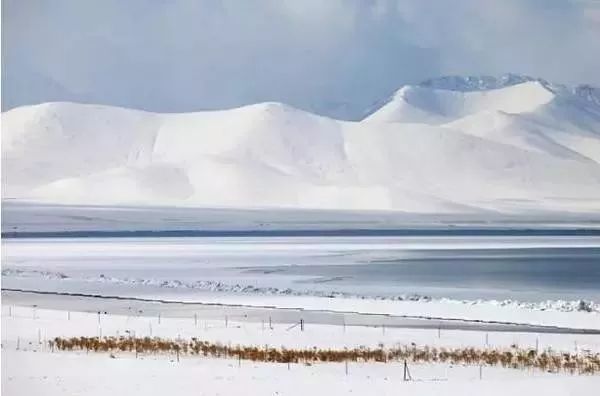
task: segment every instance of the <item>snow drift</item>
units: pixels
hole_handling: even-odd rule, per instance
[[[178,114],[158,114],[106,106],[65,103],[50,103],[14,109],[2,114],[2,197],[67,203],[154,204],[204,206],[283,207],[402,210],[411,212],[566,211],[592,212],[600,209],[600,96],[593,87],[569,89],[540,80],[514,77],[502,80],[435,80],[416,86],[405,86],[361,122],[346,122],[319,116],[279,103],[264,103],[228,110]]]

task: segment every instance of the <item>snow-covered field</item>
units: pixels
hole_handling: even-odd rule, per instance
[[[478,367],[412,366],[411,371],[417,381],[402,382],[402,364],[371,364],[351,363],[346,376],[344,364],[334,363],[308,366],[294,365],[288,370],[285,364],[257,363],[243,363],[241,368],[235,360],[193,359],[182,359],[178,364],[169,357],[136,359],[132,356],[122,356],[112,360],[107,355],[57,354],[7,351],[2,352],[2,392],[7,395],[42,395],[46,396],[63,395],[142,395],[149,396],[169,394],[186,395],[304,395],[308,394],[323,395],[359,394],[396,395],[400,393],[414,395],[464,395],[468,394],[487,395],[526,395],[540,393],[548,396],[583,395],[595,395],[600,381],[597,377],[533,374],[506,369],[486,368],[480,381]]]
[[[247,321],[242,318],[231,318],[227,324],[221,318],[205,317],[201,311],[184,318],[145,316],[137,312],[127,315],[102,314],[60,310],[51,310],[6,304],[2,308],[2,393],[8,395],[29,394],[71,394],[75,395],[128,394],[158,395],[168,391],[180,394],[235,395],[239,393],[297,395],[313,392],[317,394],[397,394],[400,389],[414,394],[466,394],[499,395],[509,391],[515,394],[526,394],[535,391],[550,395],[590,395],[600,382],[598,376],[575,376],[530,370],[475,366],[443,364],[410,364],[410,372],[414,382],[402,381],[402,365],[397,363],[349,363],[347,375],[345,365],[336,363],[296,364],[290,365],[183,356],[178,363],[173,355],[142,355],[137,359],[132,353],[117,353],[112,359],[109,355],[80,352],[51,352],[44,341],[56,336],[112,336],[116,335],[155,336],[188,339],[192,337],[225,344],[296,347],[324,347],[337,348],[363,346],[427,345],[445,347],[509,348],[514,344],[525,347],[544,349],[548,347],[567,352],[600,351],[600,335],[584,335],[517,333],[387,328],[383,331],[375,327],[307,324],[303,332],[297,327],[289,331],[288,323],[273,323],[271,328],[263,322]]]

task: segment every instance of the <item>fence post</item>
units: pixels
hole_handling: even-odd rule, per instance
[[[304,331],[304,320],[302,319],[300,319],[300,325],[301,331]]]
[[[345,360],[345,373],[347,377],[348,374],[348,362],[349,361]]]
[[[479,379],[482,380],[482,367],[484,366],[480,365],[479,368]]]
[[[270,315],[269,318],[269,327],[272,331],[273,328],[272,323],[272,319]]]

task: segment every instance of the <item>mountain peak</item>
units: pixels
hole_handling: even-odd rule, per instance
[[[463,102],[463,97],[474,96],[481,94],[487,95],[487,91],[516,90],[523,91],[515,96],[520,99],[525,94],[536,99],[528,104],[545,103],[551,98],[559,97],[563,100],[576,103],[580,107],[592,109],[597,113],[600,109],[600,88],[585,84],[572,87],[547,81],[542,78],[510,73],[498,76],[482,75],[463,76],[459,75],[450,75],[429,79],[415,85],[405,85],[383,100],[377,101],[365,111],[363,119],[375,119],[374,115],[382,110],[389,115],[389,107],[395,103],[409,102],[419,108],[423,107],[423,98],[429,98],[427,105],[435,104],[436,108],[442,97],[444,101],[448,98],[458,97],[458,102]],[[423,117],[419,116],[414,121],[422,121]],[[508,104],[512,103],[514,99],[508,98]],[[516,92],[506,92],[510,96]],[[529,111],[531,106],[524,106]],[[499,110],[504,110],[504,104]],[[493,94],[499,96],[499,92]]]
[[[465,92],[478,91],[484,91],[494,89],[498,89],[528,82],[538,82],[543,86],[551,90],[552,84],[543,79],[519,74],[508,73],[499,76],[481,75],[469,76],[451,75],[434,78],[426,80],[418,84],[418,86],[436,89]]]
[[[437,125],[480,112],[497,111],[515,114],[528,113],[553,101],[557,96],[554,90],[547,87],[543,82],[536,80],[529,80],[504,86],[494,80],[468,78],[447,78],[436,81],[431,80],[427,85],[404,86],[399,90],[385,103],[367,117],[364,121],[423,123],[433,125]]]
[[[587,84],[581,84],[573,87],[561,84],[550,82],[542,78],[525,75],[511,73],[507,73],[499,76],[481,75],[467,76],[451,75],[434,78],[426,80],[417,85],[421,87],[442,90],[465,92],[484,91],[504,88],[525,83],[536,82],[552,93],[570,96],[587,104],[600,107],[600,88]]]

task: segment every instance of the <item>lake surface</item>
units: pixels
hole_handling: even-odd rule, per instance
[[[144,287],[144,281],[173,281],[190,282],[205,280],[233,284],[315,291],[338,291],[363,295],[387,295],[412,294],[465,299],[515,299],[525,301],[539,301],[547,299],[588,299],[600,301],[600,236],[475,236],[444,236],[302,237],[217,237],[153,238],[82,238],[4,239],[2,243],[3,269],[30,271],[18,277],[9,274],[3,277],[3,287],[26,286],[42,289],[47,285],[54,287],[93,287],[96,292],[112,287],[110,279],[138,279],[136,287]],[[70,281],[55,280],[45,272],[66,274]]]

